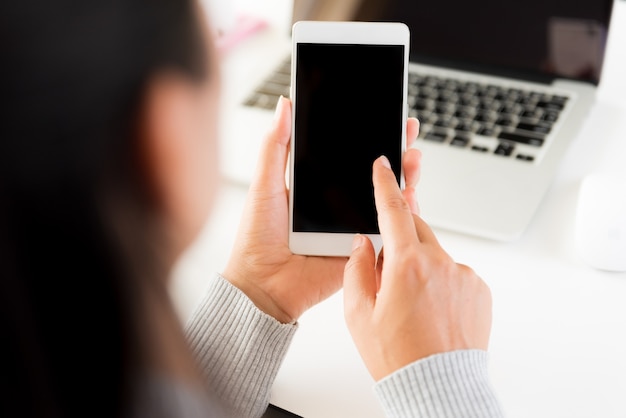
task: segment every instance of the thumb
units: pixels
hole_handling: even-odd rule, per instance
[[[258,189],[269,192],[285,192],[285,172],[289,148],[288,150],[291,133],[291,101],[281,96],[278,101],[274,117],[271,128],[264,140],[261,149],[254,179],[251,188]]]
[[[363,235],[357,234],[354,239],[353,244],[353,249],[344,271],[344,309],[346,319],[349,325],[354,318],[362,317],[363,310],[368,311],[372,309],[375,303],[377,290],[376,267],[376,255],[371,241]]]

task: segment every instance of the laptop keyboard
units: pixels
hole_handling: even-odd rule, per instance
[[[257,107],[265,109],[274,109],[280,96],[290,97],[291,71],[291,58],[288,57],[260,84],[244,102],[245,106]]]
[[[473,151],[530,162],[535,161],[567,102],[568,96],[499,85],[481,83],[417,73],[410,70],[408,92],[409,116],[420,119],[420,140]],[[291,66],[289,57],[266,79],[262,82],[244,102],[246,106],[274,109],[280,95],[289,96]]]
[[[410,107],[409,116],[417,117],[420,121],[420,138],[426,141],[431,141],[480,152],[490,152],[498,156],[511,157],[524,161],[532,161],[536,158],[533,149],[542,147],[569,99],[565,96],[494,85],[414,73],[409,73],[409,100]]]

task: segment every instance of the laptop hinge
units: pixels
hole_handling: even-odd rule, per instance
[[[487,67],[483,65],[467,63],[463,63],[426,56],[412,55],[411,62],[427,65],[447,68],[457,70],[471,72],[481,75],[491,75],[501,77],[511,78],[548,85],[552,84],[557,78],[562,78],[553,75],[528,71],[522,71],[514,69],[502,67]]]

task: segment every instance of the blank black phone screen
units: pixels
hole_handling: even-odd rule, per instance
[[[402,146],[403,111],[404,45],[368,45],[299,43],[297,47],[294,148],[293,209],[293,232],[355,233],[374,234],[379,232],[372,185],[372,163],[383,154],[390,160],[396,178],[400,183]]]

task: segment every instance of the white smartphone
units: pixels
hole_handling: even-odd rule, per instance
[[[389,159],[400,186],[404,187],[401,159],[406,146],[407,92],[410,29],[402,23],[338,22],[301,21],[294,24],[292,31],[292,132],[289,170],[289,243],[291,251],[297,254],[328,256],[346,256],[350,254],[352,241],[356,233],[369,236],[378,251],[382,245],[378,225],[372,185],[372,163],[383,154]]]

